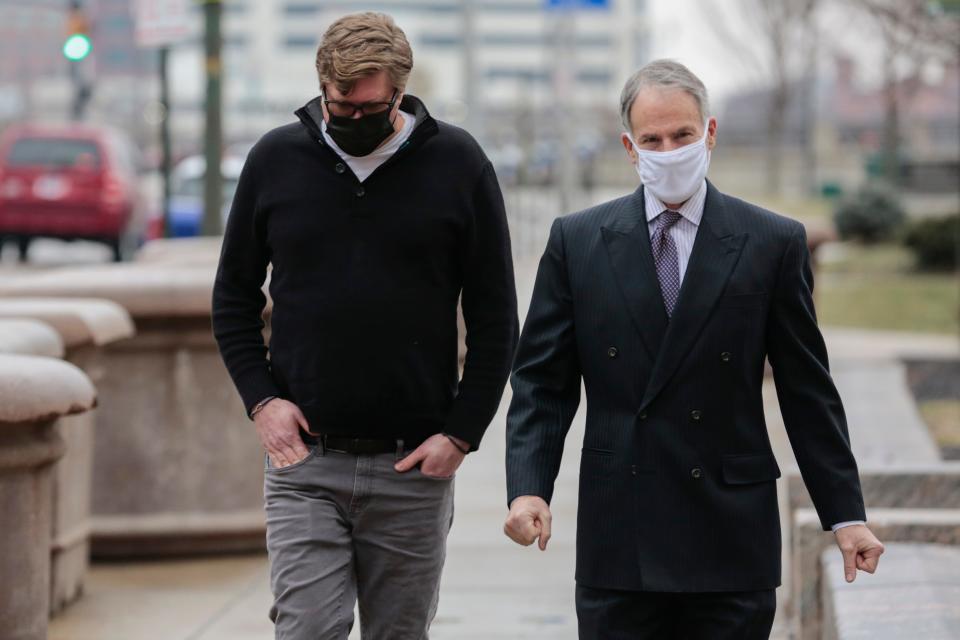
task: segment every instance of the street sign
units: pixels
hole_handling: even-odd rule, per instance
[[[587,9],[610,9],[610,0],[546,0],[546,8],[553,10],[559,9],[564,10]]]
[[[194,24],[198,19],[195,15],[191,15],[191,0],[136,0],[134,13],[136,41],[139,47],[163,47],[172,45],[182,41],[189,37],[192,33]]]

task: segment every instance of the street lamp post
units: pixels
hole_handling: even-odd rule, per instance
[[[222,232],[221,213],[223,202],[221,165],[222,155],[222,100],[221,89],[222,61],[221,57],[222,41],[221,26],[222,0],[203,0],[205,23],[205,51],[206,89],[204,153],[206,164],[204,186],[204,208],[202,224],[202,235],[218,235]]]

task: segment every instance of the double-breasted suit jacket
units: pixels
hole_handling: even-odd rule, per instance
[[[781,475],[766,431],[761,390],[766,358],[770,359],[786,428],[802,474],[826,531],[837,522],[865,519],[863,501],[841,401],[830,376],[825,345],[817,325],[812,298],[812,273],[803,225],[724,194],[709,183],[704,210],[672,319],[666,313],[652,256],[642,187],[633,194],[554,221],[537,276],[533,297],[514,364],[507,432],[508,498],[532,494],[550,501],[568,429],[581,399],[581,379],[586,392],[587,412],[580,470],[576,579],[585,586],[613,589],[682,592],[767,590],[780,584],[780,533],[775,479]]]

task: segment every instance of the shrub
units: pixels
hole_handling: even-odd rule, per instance
[[[904,245],[913,251],[917,266],[922,269],[941,270],[957,270],[957,244],[960,239],[960,213],[946,217],[925,219],[913,222],[909,224],[903,237]]]
[[[864,185],[853,195],[843,198],[839,203],[833,214],[835,226],[840,237],[845,240],[852,239],[868,243],[877,242],[892,237],[905,220],[905,213],[896,195],[887,187],[879,183],[872,182]]]

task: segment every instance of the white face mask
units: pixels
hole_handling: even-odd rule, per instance
[[[627,134],[638,156],[636,169],[642,183],[649,192],[663,203],[676,204],[683,203],[697,192],[706,176],[710,160],[710,152],[707,148],[708,122],[702,140],[670,151],[661,152],[640,149],[628,132]]]

